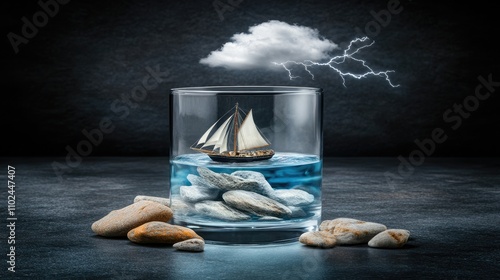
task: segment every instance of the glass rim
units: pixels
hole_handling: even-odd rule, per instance
[[[312,91],[321,93],[324,90],[321,88],[312,87],[290,86],[265,86],[243,85],[238,86],[207,86],[185,87],[172,88],[171,91],[172,93],[176,92],[183,93],[229,93],[233,94],[258,93],[303,93],[306,91]]]

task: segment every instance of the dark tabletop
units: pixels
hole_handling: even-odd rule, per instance
[[[4,167],[11,165],[16,168],[16,184],[15,273],[7,272],[8,230],[6,167],[2,175],[1,208],[1,279],[30,278],[67,279],[337,279],[376,278],[492,279],[500,277],[500,159],[483,158],[465,159],[428,159],[410,172],[402,166],[398,172],[400,161],[395,158],[327,158],[324,163],[322,219],[346,217],[382,223],[389,228],[403,228],[411,231],[411,238],[404,248],[395,250],[370,248],[366,245],[336,247],[331,249],[318,249],[306,247],[297,242],[270,246],[231,246],[207,244],[203,253],[179,252],[168,246],[141,246],[124,239],[109,239],[96,236],[91,230],[91,224],[112,210],[129,205],[136,195],[168,196],[169,184],[169,158],[86,158],[60,181],[54,174],[52,164],[55,159],[62,163],[65,159],[29,158],[1,158]]]

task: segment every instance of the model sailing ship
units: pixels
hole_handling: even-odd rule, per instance
[[[259,149],[270,146],[270,142],[265,138],[256,125],[253,118],[253,114],[251,109],[246,115],[238,106],[238,102],[236,105],[208,129],[197,142],[191,147],[192,149],[206,154],[214,161],[227,162],[246,162],[270,159],[274,154],[273,149]],[[225,119],[228,114],[229,116]]]

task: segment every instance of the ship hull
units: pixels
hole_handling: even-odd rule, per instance
[[[249,162],[266,160],[271,158],[274,156],[274,152],[273,154],[262,155],[258,156],[234,156],[215,154],[210,154],[208,155],[212,160],[220,162]]]

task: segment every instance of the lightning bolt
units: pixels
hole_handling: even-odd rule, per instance
[[[355,55],[361,50],[372,46],[376,41],[369,42],[369,37],[360,37],[362,38],[357,38],[351,41],[349,45],[344,51],[342,55],[334,56],[327,62],[323,63],[306,60],[302,62],[293,61],[279,62],[273,62],[273,64],[282,66],[288,73],[290,80],[300,77],[292,75],[292,69],[287,65],[296,65],[301,66],[309,73],[314,81],[314,76],[310,69],[311,67],[320,66],[327,66],[335,71],[342,79],[344,87],[346,87],[345,82],[345,77],[351,77],[357,79],[365,78],[368,76],[374,76],[385,77],[390,86],[395,87],[399,87],[399,85],[394,85],[391,81],[388,74],[396,71],[393,70],[379,71],[377,72],[367,65],[366,61],[355,57]],[[359,74],[341,71],[337,66],[346,62],[348,59],[357,62],[366,69],[366,73]],[[353,44],[362,43],[361,46],[353,47]]]

